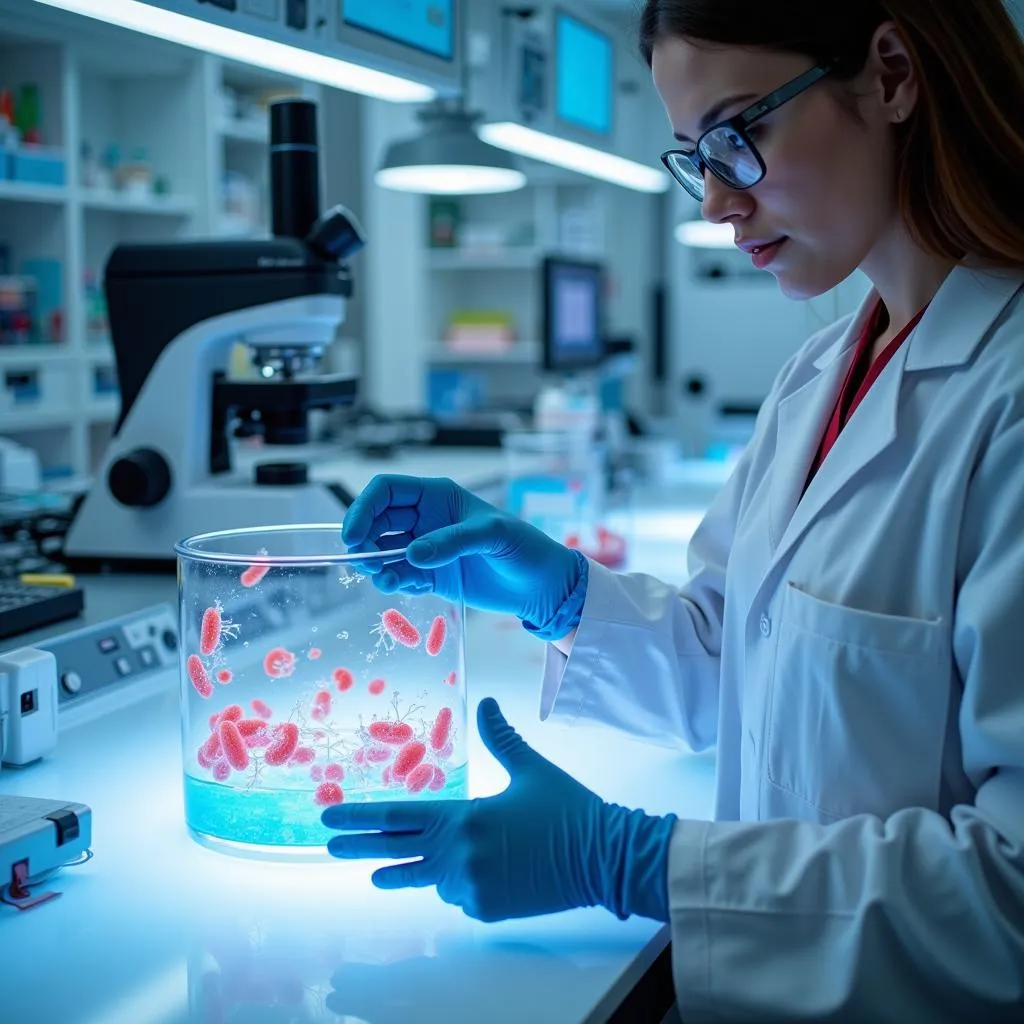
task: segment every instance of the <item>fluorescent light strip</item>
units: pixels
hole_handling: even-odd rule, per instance
[[[394,102],[427,102],[436,96],[436,91],[425,85],[301,48],[274,41],[153,6],[139,0],[35,0],[41,3],[240,62],[359,94]]]
[[[511,122],[498,122],[480,125],[476,131],[484,141],[511,152],[641,192],[662,193],[668,189],[670,182],[669,176],[660,170]]]
[[[735,245],[735,232],[731,224],[725,223],[713,223],[701,220],[679,222],[673,234],[677,242],[687,247],[709,249],[733,249]]]
[[[459,165],[415,165],[407,167],[384,168],[376,172],[375,181],[377,185],[392,190],[436,195],[447,194],[457,195],[480,194],[490,194],[514,191],[526,185],[526,177],[521,171],[487,167],[470,167]]]

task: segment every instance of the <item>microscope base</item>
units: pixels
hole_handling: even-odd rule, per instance
[[[295,524],[339,524],[354,497],[340,484],[311,483],[297,486],[260,486],[228,483],[207,485],[172,494],[154,508],[129,508],[118,503],[104,486],[95,488],[84,501],[67,536],[64,561],[75,572],[174,572],[176,564],[174,544],[191,536],[222,530]]]

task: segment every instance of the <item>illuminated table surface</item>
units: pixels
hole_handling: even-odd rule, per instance
[[[167,671],[138,684],[131,698],[92,721],[62,726],[58,747],[50,758],[23,771],[0,771],[0,792],[84,802],[93,809],[93,860],[52,880],[63,897],[26,913],[0,906],[0,1019],[6,1024],[277,1024],[387,1024],[569,1022],[607,1021],[668,945],[668,928],[640,918],[621,923],[601,908],[501,924],[481,925],[441,902],[433,889],[383,892],[369,884],[372,862],[274,863],[240,859],[203,848],[190,838],[184,826],[177,677]],[[471,709],[484,695],[493,695],[529,743],[609,800],[659,813],[708,818],[712,807],[713,758],[644,745],[610,731],[539,723],[537,708],[543,647],[509,619],[473,613],[468,624],[467,676]],[[655,517],[637,521],[636,569],[658,568],[664,579],[682,575],[686,535],[695,519]],[[176,597],[173,579],[108,578],[87,583],[91,620]],[[500,791],[507,779],[470,729],[471,793],[477,796]]]

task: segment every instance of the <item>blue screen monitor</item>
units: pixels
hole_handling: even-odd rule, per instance
[[[342,23],[400,43],[413,49],[449,61],[453,59],[455,47],[455,0],[342,0]]]
[[[543,301],[544,313],[543,350],[544,370],[554,373],[564,373],[598,368],[604,360],[606,352],[603,326],[605,269],[602,264],[548,257],[543,264]]]
[[[615,71],[614,46],[611,37],[559,9],[555,16],[555,110],[557,118],[568,126],[583,130],[597,136],[608,137],[612,133]]]

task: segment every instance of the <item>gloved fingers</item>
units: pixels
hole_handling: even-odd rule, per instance
[[[349,554],[355,556],[364,554],[368,556],[365,561],[355,558],[350,564],[363,574],[373,577],[380,576],[392,566],[398,564],[407,564],[402,552],[414,538],[409,533],[389,533],[372,540],[366,540]],[[379,557],[389,552],[393,552],[389,556]]]
[[[543,760],[520,736],[504,717],[496,700],[488,697],[480,702],[477,712],[478,729],[485,746],[514,779],[516,772]]]
[[[380,558],[370,557],[365,562],[354,558],[346,564],[355,570],[365,575],[374,576],[379,575],[386,567],[386,563]],[[363,554],[374,556],[380,552],[381,548],[374,540],[366,539],[359,543],[348,546],[348,555],[355,556]]]
[[[458,807],[459,801],[400,801],[385,803],[339,804],[326,808],[321,815],[321,823],[328,828],[352,832],[375,831],[404,833],[422,831],[438,816],[439,808]]]
[[[376,540],[383,550],[400,546],[395,542],[395,538],[386,535],[401,534],[407,534],[411,535],[419,520],[419,512],[417,508],[397,507],[390,506],[374,518],[367,531],[367,539]]]
[[[430,593],[433,589],[433,580],[432,573],[414,567],[403,561],[388,565],[375,581],[379,589],[386,593],[393,593],[399,591],[406,593]]]
[[[367,833],[345,834],[332,837],[327,843],[329,855],[341,859],[393,859],[404,860],[424,855],[425,838],[422,832],[365,832]]]
[[[350,547],[363,543],[370,534],[373,522],[390,507],[415,507],[423,495],[423,481],[417,477],[394,475],[377,475],[357,497],[346,513],[342,528],[342,540]]]
[[[422,888],[437,884],[439,877],[437,869],[430,861],[423,859],[407,863],[383,867],[373,872],[371,880],[377,888],[391,890],[405,888]]]
[[[514,528],[514,523],[499,514],[478,516],[425,534],[408,547],[406,554],[410,563],[423,568],[437,568],[469,555],[498,555],[510,549],[510,528]]]

